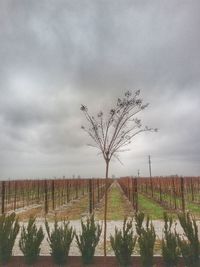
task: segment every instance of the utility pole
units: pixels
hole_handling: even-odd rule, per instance
[[[150,179],[152,177],[151,174],[151,159],[150,155],[148,156],[149,160],[149,171]]]
[[[153,199],[153,184],[152,179],[151,166],[151,159],[150,155],[148,156],[149,162],[149,174],[150,178],[151,190],[151,195]]]

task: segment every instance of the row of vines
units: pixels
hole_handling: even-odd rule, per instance
[[[81,199],[81,197],[87,196],[88,202],[88,212],[91,213],[103,197],[106,189],[106,183],[105,179],[64,179],[26,180],[18,180],[0,181],[0,213],[5,213],[25,208],[29,208],[37,206],[41,206],[46,214],[50,211],[56,210],[74,200]],[[134,210],[138,211],[138,195],[144,195],[144,196],[154,200],[164,207],[171,210],[180,210],[184,211],[190,205],[200,205],[200,177],[181,177],[175,176],[173,177],[160,177],[144,178],[122,177],[118,181],[128,199],[132,204]],[[108,186],[113,182],[113,179],[109,179]]]
[[[56,179],[34,180],[18,180],[0,181],[0,213],[5,213],[25,208],[30,208],[34,206],[42,206],[46,215],[49,212],[57,209],[73,200],[79,199],[87,195],[88,197],[88,212],[91,213],[95,207],[100,201],[104,195],[105,191],[105,179],[61,179]],[[108,185],[112,184],[111,183],[111,179],[109,179]]]
[[[119,179],[119,183],[121,186],[125,194],[133,206],[136,211],[138,210],[138,195],[141,194],[149,198],[154,200],[161,205],[166,208],[172,210],[179,210],[186,211],[184,210],[192,205],[200,205],[200,177],[181,177],[176,176],[172,177],[160,177],[144,178],[140,178],[124,177]]]

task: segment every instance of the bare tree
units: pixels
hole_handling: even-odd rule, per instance
[[[80,127],[92,138],[93,143],[88,145],[98,149],[102,155],[105,161],[106,165],[106,185],[105,198],[104,221],[104,256],[106,256],[106,235],[107,227],[106,223],[107,217],[107,197],[108,181],[107,183],[110,160],[114,157],[120,161],[118,153],[126,151],[126,147],[130,144],[133,138],[137,135],[142,132],[149,131],[157,131],[157,129],[149,128],[148,126],[142,127],[141,121],[136,116],[136,114],[145,109],[149,104],[143,104],[143,100],[139,97],[140,93],[140,90],[138,90],[133,93],[130,91],[125,92],[124,97],[118,99],[114,107],[110,110],[109,114],[104,114],[101,110],[96,116],[92,116],[89,112],[87,106],[83,105],[82,104],[81,109],[85,116],[88,122],[88,126],[84,126]]]

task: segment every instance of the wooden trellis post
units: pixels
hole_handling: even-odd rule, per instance
[[[55,207],[55,184],[53,179],[52,181],[52,208],[54,211]]]
[[[191,185],[191,191],[192,197],[192,201],[194,201],[194,191],[193,180],[192,177],[190,181]]]
[[[184,179],[185,178],[181,177],[181,195],[182,207],[182,211],[185,212],[185,204],[184,189]]]
[[[45,214],[49,213],[48,212],[48,191],[47,184],[47,180],[44,181],[44,186],[45,200],[45,204],[44,202],[45,208]]]
[[[68,190],[70,190],[69,186],[70,188],[70,181],[67,181],[67,204],[69,201],[69,195],[70,191]]]
[[[14,184],[14,211],[16,210],[16,206],[17,202],[16,204],[17,200],[17,181],[15,181]]]
[[[95,179],[92,179],[92,204],[94,210],[95,202]]]
[[[2,181],[2,185],[1,196],[1,211],[3,215],[5,211],[5,181]]]
[[[78,199],[78,180],[76,180],[75,183],[75,187],[76,197],[74,198]]]
[[[134,192],[135,198],[134,196],[135,200],[135,211],[138,212],[138,185],[137,178],[135,178],[134,181]]]
[[[172,179],[172,183],[173,193],[174,203],[174,207],[176,211],[177,208],[176,195],[175,181],[173,177]]]
[[[92,200],[93,196],[92,198],[92,179],[89,179],[89,213],[92,214],[93,209]]]
[[[82,196],[84,196],[85,192],[84,194],[85,187],[84,189],[85,185],[85,180],[83,180],[81,181],[82,191]]]
[[[37,202],[39,205],[40,201],[40,182],[38,179],[37,184]]]
[[[162,203],[162,186],[160,178],[159,181],[159,189],[160,199],[160,203]]]
[[[99,179],[97,179],[97,200],[99,204],[100,199],[100,195],[99,184]]]
[[[129,178],[127,178],[127,187],[126,185],[127,190],[127,194],[126,195],[129,201],[130,201],[130,196],[129,192],[130,194],[129,187]]]
[[[8,183],[8,187],[7,196],[7,200],[8,206],[10,204],[11,196],[11,182],[9,179]]]
[[[131,192],[132,190],[132,195],[131,202],[134,209],[135,209],[135,194],[134,190],[135,192],[134,185],[134,178],[131,179],[131,185],[132,189]]]

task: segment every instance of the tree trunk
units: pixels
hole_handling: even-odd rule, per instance
[[[106,160],[106,176],[105,191],[105,199],[104,214],[104,257],[106,257],[106,245],[107,229],[107,198],[108,182],[108,174],[109,164],[109,160]]]

